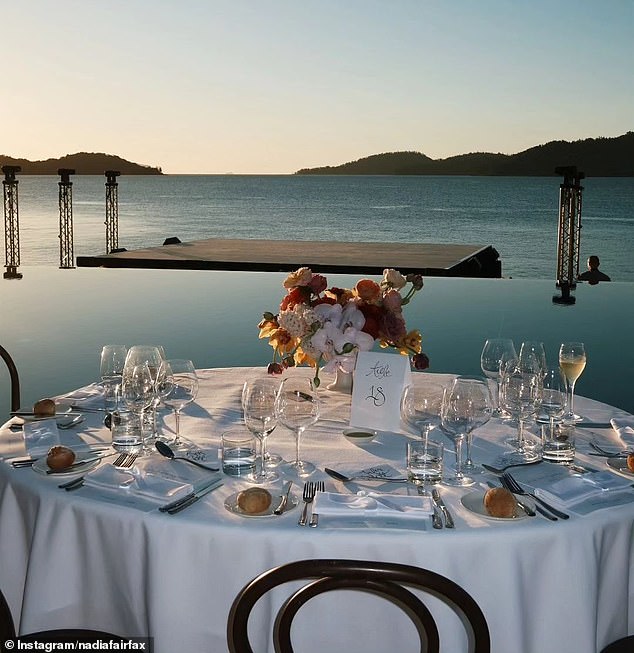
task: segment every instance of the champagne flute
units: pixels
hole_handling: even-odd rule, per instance
[[[432,429],[440,425],[440,419],[443,391],[443,387],[439,385],[431,388],[418,385],[409,385],[404,390],[401,400],[400,410],[403,421],[420,435],[423,440],[427,440]]]
[[[123,371],[128,348],[123,345],[103,345],[100,358],[100,375],[105,392],[106,410],[109,412],[117,411],[119,406],[119,398]]]
[[[320,412],[320,405],[316,387],[310,377],[289,377],[282,381],[276,398],[275,409],[279,422],[294,432],[296,447],[295,461],[286,465],[290,471],[294,471],[301,477],[307,477],[315,471],[315,466],[311,463],[301,460],[300,453],[300,440],[305,429],[318,421]]]
[[[266,467],[266,448],[267,438],[277,425],[277,418],[275,410],[275,402],[279,386],[278,382],[271,378],[247,380],[243,386],[242,397],[242,403],[245,425],[256,437],[260,444],[259,470],[248,478],[255,483],[271,482],[279,478],[278,473]]]
[[[561,370],[567,381],[568,387],[568,409],[564,416],[564,422],[571,423],[582,421],[583,418],[574,412],[574,394],[576,381],[581,375],[586,365],[586,354],[584,344],[580,342],[566,342],[561,345],[559,352],[559,362]]]
[[[502,370],[509,361],[517,358],[517,354],[512,340],[503,338],[493,338],[486,341],[481,354],[481,369],[486,377],[496,382],[498,394],[497,405],[492,415],[499,417],[508,417],[501,406],[501,390]]]
[[[517,420],[517,443],[516,450],[503,455],[504,463],[509,464],[532,462],[539,458],[538,454],[525,444],[524,422],[535,414],[541,402],[542,382],[540,375],[526,371],[518,364],[508,369],[503,377],[502,395],[504,408]]]
[[[169,359],[161,362],[158,373],[157,384],[158,394],[163,403],[174,411],[176,436],[171,446],[182,449],[183,443],[180,437],[180,413],[183,408],[194,401],[198,393],[199,384],[194,365],[191,360],[181,359]]]
[[[142,449],[142,453],[149,454],[152,450],[148,443],[149,439],[144,436],[143,421],[145,412],[152,404],[155,394],[155,384],[152,378],[148,364],[146,362],[139,365],[125,367],[123,372],[121,391],[122,397],[128,409],[138,415],[141,432]]]

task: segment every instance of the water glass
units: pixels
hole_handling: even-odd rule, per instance
[[[139,415],[131,411],[123,410],[117,410],[112,415],[111,423],[112,445],[113,449],[128,453],[138,452],[142,445],[142,436],[141,425]]]
[[[225,474],[232,476],[246,476],[253,475],[256,470],[256,439],[251,433],[241,430],[235,429],[224,432],[221,437],[222,447],[222,469]]]
[[[441,482],[443,473],[443,462],[444,446],[442,442],[430,439],[411,441],[407,443],[407,473],[409,481],[416,485],[424,487],[427,485],[437,484]]]
[[[552,428],[548,425],[542,426],[542,458],[547,461],[555,463],[568,464],[573,462],[575,454],[575,429],[574,425],[561,423],[556,425]]]

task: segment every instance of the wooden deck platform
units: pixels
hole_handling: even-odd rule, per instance
[[[302,266],[308,266],[315,272],[381,275],[384,268],[394,267],[405,274],[413,272],[428,276],[473,277],[501,278],[501,265],[498,252],[490,245],[393,243],[361,242],[335,242],[207,239],[102,255],[77,257],[77,267],[91,267],[255,271],[291,271]]]

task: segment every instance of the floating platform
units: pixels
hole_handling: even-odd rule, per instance
[[[286,272],[305,265],[315,272],[380,275],[385,268],[394,268],[404,273],[420,273],[426,276],[457,277],[478,277],[501,278],[501,265],[498,252],[490,245],[353,242],[208,239],[189,242],[173,242],[178,239],[170,238],[161,246],[129,251],[124,250],[102,255],[77,257],[77,267],[86,267],[173,269]]]

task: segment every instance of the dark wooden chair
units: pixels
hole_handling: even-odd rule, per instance
[[[601,653],[634,653],[634,634],[620,639],[610,644],[602,649]]]
[[[234,601],[228,617],[227,634],[228,645],[231,653],[253,653],[248,636],[247,625],[251,611],[260,598],[273,588],[288,582],[300,580],[313,581],[308,582],[290,596],[278,610],[273,629],[274,648],[277,653],[293,653],[290,632],[293,619],[301,607],[314,597],[325,592],[344,589],[369,592],[392,602],[404,611],[416,627],[419,636],[421,652],[438,653],[440,648],[438,628],[428,608],[408,587],[418,589],[443,600],[460,616],[464,624],[474,653],[490,653],[490,635],[484,615],[472,597],[454,582],[432,571],[402,564],[351,560],[325,559],[293,562],[272,569],[255,578],[242,589]]]
[[[100,641],[104,642],[119,641],[127,642],[130,638],[124,638],[106,632],[84,629],[56,629],[54,630],[41,631],[19,636],[20,641],[27,642],[85,642],[94,643]],[[0,590],[0,650],[5,651],[4,643],[9,640],[15,640],[18,638],[10,609],[2,592]],[[5,648],[9,652],[9,646]]]
[[[20,387],[18,371],[12,358],[6,349],[0,345],[0,356],[5,362],[8,368],[11,382],[11,411],[17,411],[20,407]]]

